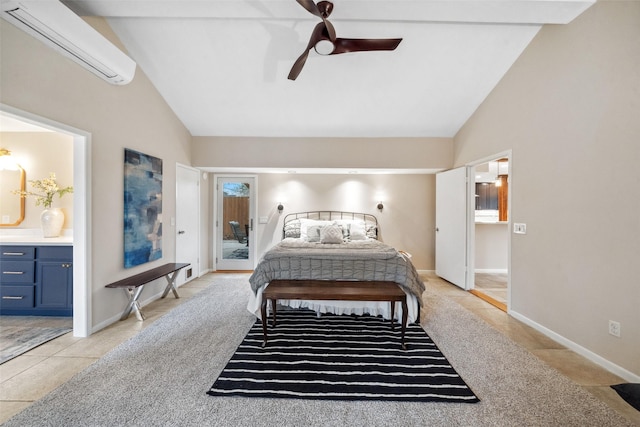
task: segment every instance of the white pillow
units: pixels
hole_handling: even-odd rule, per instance
[[[332,224],[334,225],[329,225],[325,226],[320,229],[320,243],[334,244],[338,244],[343,242],[342,228],[336,224]]]
[[[354,223],[359,231],[359,226],[365,227],[365,221],[361,219],[339,219],[334,222],[343,227],[343,235],[345,239],[350,238],[351,229]]]
[[[314,226],[322,226],[329,225],[333,223],[332,221],[314,220],[304,218],[300,218],[300,238],[304,240],[308,240],[308,236],[307,231],[309,227]]]
[[[351,240],[367,240],[367,238],[365,226],[364,222],[360,222],[362,223],[352,223],[350,226],[350,236]]]

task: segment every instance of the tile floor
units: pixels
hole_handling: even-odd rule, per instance
[[[210,283],[211,276],[207,275],[183,285],[179,290],[181,299],[170,298],[156,301],[143,308],[147,319],[140,323],[133,315],[123,322],[118,322],[87,338],[76,338],[70,333],[40,346],[0,366],[0,423],[5,421],[51,391],[105,354],[120,343],[138,333],[164,314],[202,290]],[[640,425],[640,413],[621,399],[609,386],[625,381],[567,349],[480,299],[434,276],[427,276],[429,289],[454,300],[490,324],[500,332],[525,348],[632,421]]]
[[[507,283],[508,279],[506,273],[479,273],[475,272],[475,289],[506,305],[507,303]]]

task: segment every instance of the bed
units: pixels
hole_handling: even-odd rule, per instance
[[[259,262],[249,280],[252,291],[247,308],[259,318],[263,292],[270,282],[277,279],[296,280],[367,281],[395,281],[407,295],[408,321],[413,323],[419,319],[419,308],[424,285],[411,261],[410,256],[378,240],[378,222],[374,215],[359,213],[335,211],[312,211],[288,214],[284,219],[282,240],[266,252]],[[351,314],[369,314],[390,319],[391,309],[389,302],[298,300],[278,300],[279,304],[295,308],[307,308],[320,313]],[[402,310],[398,302],[394,315],[397,321],[401,319]]]

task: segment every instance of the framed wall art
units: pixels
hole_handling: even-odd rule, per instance
[[[163,172],[161,159],[129,149],[125,149],[124,158],[124,267],[128,268],[162,258],[162,194]]]

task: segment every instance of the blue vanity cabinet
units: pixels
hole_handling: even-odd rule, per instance
[[[36,269],[36,294],[35,296],[37,309],[41,311],[46,310],[47,314],[68,315],[72,315],[73,266],[72,246],[44,246],[37,248]]]
[[[35,248],[24,246],[0,246],[0,314],[9,314],[14,311],[27,311],[32,310],[35,304]]]
[[[1,246],[0,259],[2,275],[0,285],[0,314],[7,315],[41,315],[72,316],[73,288],[73,251],[71,246]]]

